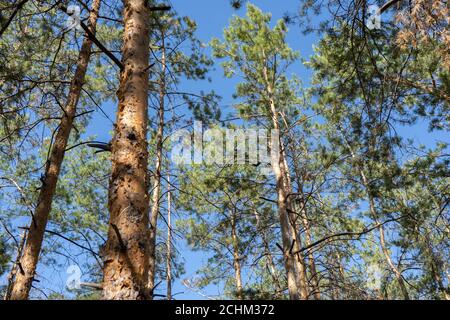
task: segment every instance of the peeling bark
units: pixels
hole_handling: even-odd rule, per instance
[[[120,84],[117,96],[119,101],[115,131],[111,149],[112,155],[112,170],[109,189],[109,223],[108,238],[102,252],[102,257],[104,262],[103,295],[104,299],[113,300],[142,300],[150,298],[150,291],[147,285],[149,266],[149,224],[148,213],[149,207],[148,184],[148,157],[147,142],[149,59],[149,11],[146,0],[124,0],[124,31],[122,53],[122,61],[124,68],[120,75]]]

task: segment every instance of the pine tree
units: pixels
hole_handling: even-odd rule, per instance
[[[236,96],[244,99],[239,111],[244,118],[261,114],[269,127],[280,132],[285,129],[283,116],[294,102],[296,98],[289,86],[289,82],[285,74],[286,68],[296,60],[297,54],[289,48],[285,40],[286,26],[281,19],[273,29],[269,29],[270,15],[262,13],[258,8],[249,4],[246,18],[235,17],[230,21],[230,25],[224,32],[224,41],[213,40],[212,45],[216,57],[227,59],[222,64],[226,76],[231,77],[235,74],[242,74],[246,81],[239,84],[236,90]],[[282,233],[282,239],[286,273],[288,281],[289,294],[291,299],[307,299],[309,294],[307,284],[305,263],[302,255],[298,254],[294,255],[290,254],[292,246],[295,252],[299,251],[302,242],[299,234],[291,195],[292,191],[291,178],[286,155],[285,144],[282,135],[278,141],[280,148],[277,161],[272,161],[272,165],[275,176],[279,216]]]

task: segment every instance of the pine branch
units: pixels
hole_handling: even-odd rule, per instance
[[[85,32],[89,39],[105,54],[119,67],[121,71],[125,68],[124,67],[121,61],[104,46],[96,37],[86,25],[84,22],[80,21],[80,25]],[[69,15],[71,15],[67,12],[67,8],[62,5],[58,8],[64,12]]]
[[[6,22],[4,26],[3,25],[0,31],[0,38],[1,38],[3,34],[7,29],[13,20],[14,18],[21,9],[29,0],[22,0],[17,6],[14,11]]]

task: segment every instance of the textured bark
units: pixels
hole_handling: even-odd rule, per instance
[[[289,252],[293,238],[290,229],[288,214],[286,206],[287,196],[284,189],[284,179],[281,171],[279,162],[272,161],[272,168],[274,172],[276,181],[276,187],[278,199],[277,199],[279,219],[280,223],[282,240],[283,256],[284,264],[286,272],[287,281],[289,296],[291,300],[297,300],[300,298],[297,277],[295,270],[294,256],[288,253]],[[275,128],[276,130],[277,124]]]
[[[75,116],[78,103],[90,58],[92,43],[90,39],[86,37],[83,42],[78,58],[76,70],[70,86],[68,97],[60,123],[47,162],[42,186],[39,194],[38,201],[29,230],[26,242],[20,262],[23,272],[17,273],[11,294],[11,299],[16,300],[24,300],[28,298],[34,277],[42,245],[44,235],[49,215],[51,211],[53,197],[55,192],[59,174]],[[94,0],[89,17],[88,27],[91,32],[95,33],[98,14],[101,0]]]
[[[231,236],[233,251],[233,265],[235,273],[235,277],[236,295],[238,300],[244,300],[243,293],[243,287],[241,273],[240,255],[239,250],[239,242],[237,233],[236,218],[236,214],[235,210],[232,210],[231,221]]]
[[[150,291],[147,285],[148,281],[149,261],[149,225],[148,213],[149,207],[148,184],[148,161],[147,138],[148,108],[149,54],[149,11],[146,0],[124,0],[124,10],[123,14],[124,30],[122,53],[122,61],[124,68],[120,75],[120,84],[117,96],[119,101],[115,131],[111,149],[112,155],[112,170],[109,189],[109,223],[108,238],[102,252],[104,264],[103,287],[103,298],[113,300],[150,299]]]
[[[164,33],[162,30],[162,43],[161,48],[162,52],[161,61],[162,68],[159,83],[159,107],[158,114],[159,120],[156,138],[156,160],[154,178],[154,183],[152,197],[152,205],[150,217],[151,230],[150,231],[150,259],[149,282],[149,287],[153,289],[155,284],[156,262],[156,246],[157,224],[160,206],[161,180],[161,170],[163,158],[164,113],[165,103],[164,103],[166,87],[165,77],[166,67],[166,61],[164,39]]]

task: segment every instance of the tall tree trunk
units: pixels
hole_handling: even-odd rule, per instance
[[[149,229],[148,160],[147,137],[148,110],[149,60],[149,11],[146,0],[123,0],[124,10],[123,14],[124,26],[124,34],[122,52],[122,61],[124,68],[120,74],[120,84],[117,96],[119,101],[115,131],[111,149],[112,155],[112,170],[109,189],[109,223],[108,238],[102,252],[102,257],[104,262],[103,289],[103,297],[110,300],[145,299],[150,299],[150,291],[148,287],[149,261]]]
[[[388,249],[386,245],[385,239],[384,228],[381,224],[378,230],[379,230],[380,244],[381,249],[385,257],[387,263],[394,274],[394,275],[398,282],[403,296],[405,300],[410,300],[409,294],[402,276],[401,273],[395,265],[392,260]],[[370,201],[371,212],[375,212],[372,208],[374,207],[373,201],[373,197]],[[375,223],[378,224],[380,223],[377,218],[374,218]]]
[[[305,300],[309,298],[309,287],[307,279],[306,267],[303,255],[302,256],[301,249],[302,243],[301,236],[299,232],[299,225],[298,221],[300,216],[295,210],[293,199],[292,186],[288,164],[286,158],[285,148],[280,137],[280,159],[281,163],[280,167],[284,178],[284,187],[286,195],[286,205],[289,222],[289,224],[293,238],[292,247],[293,252],[297,252],[294,258],[295,267],[297,272],[297,283],[299,290],[301,299]]]
[[[277,159],[280,161],[272,161],[272,168],[274,172],[276,181],[276,187],[278,198],[277,200],[282,239],[283,257],[286,273],[289,296],[291,300],[296,300],[300,299],[300,295],[297,278],[297,274],[295,270],[295,257],[289,253],[293,239],[290,226],[287,208],[287,197],[284,186],[284,176],[281,170],[280,165],[281,159]],[[275,129],[277,129],[278,124],[276,124]]]
[[[290,185],[288,169],[286,163],[284,146],[279,136],[279,154],[278,161],[271,161],[272,168],[275,175],[276,182],[277,200],[283,246],[284,263],[286,272],[289,296],[291,300],[308,299],[308,291],[306,277],[306,272],[300,250],[301,244],[300,239],[297,234],[295,219],[292,214],[291,196],[292,190]],[[263,73],[264,79],[266,83],[267,94],[269,98],[270,115],[273,123],[273,129],[279,130],[279,121],[278,112],[273,97],[274,92],[268,74],[267,68],[264,66]],[[291,254],[291,246],[294,252],[300,252],[295,255]]]
[[[40,190],[38,201],[29,229],[26,242],[20,262],[23,272],[17,273],[11,293],[11,299],[16,300],[24,300],[28,298],[31,287],[34,278],[45,231],[49,215],[51,211],[53,197],[55,192],[59,174],[75,116],[90,57],[92,45],[91,40],[86,36],[83,42],[78,58],[76,70],[73,78],[71,82],[67,100],[60,124],[47,161],[42,186]],[[89,16],[88,27],[91,32],[95,33],[97,21],[101,0],[94,0],[91,11]]]
[[[240,300],[244,300],[243,293],[243,288],[241,272],[240,256],[239,249],[239,241],[237,233],[236,211],[233,208],[231,215],[231,236],[233,251],[233,265],[235,273],[235,281],[237,298]]]
[[[154,183],[152,197],[152,205],[150,217],[151,230],[150,231],[150,259],[149,282],[149,286],[152,290],[155,284],[156,262],[156,248],[157,222],[159,213],[160,205],[161,181],[161,170],[163,158],[164,113],[165,103],[164,103],[166,87],[165,75],[166,69],[166,58],[164,37],[165,37],[163,29],[161,33],[162,44],[161,47],[162,52],[161,61],[161,75],[159,81],[159,109],[158,114],[159,120],[156,138],[156,160],[154,178]]]
[[[167,190],[167,240],[166,245],[167,249],[166,258],[166,274],[167,292],[166,297],[167,295],[167,300],[172,300],[172,273],[171,269],[172,251],[172,234],[171,211],[171,200],[172,198],[170,180],[170,175],[169,173],[167,180],[168,185]]]
[[[297,162],[295,158],[293,162],[293,167],[295,175],[297,186],[297,190],[298,194],[296,198],[299,205],[295,205],[296,201],[293,201],[294,205],[296,214],[300,216],[303,228],[305,235],[305,245],[310,246],[312,242],[311,232],[311,228],[307,213],[305,196],[303,190],[303,177]],[[313,256],[312,250],[308,250],[308,264],[311,277],[311,285],[314,297],[316,300],[320,300],[320,290],[314,255]],[[283,119],[285,123],[287,130],[289,127],[286,118],[285,118],[283,114]],[[295,150],[291,147],[291,152],[294,156]]]

